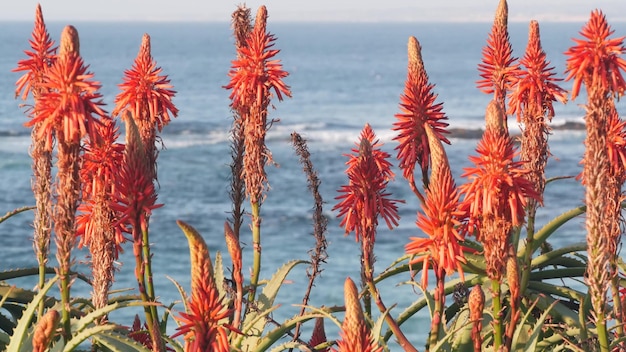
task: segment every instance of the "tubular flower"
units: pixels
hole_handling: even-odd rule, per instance
[[[434,84],[430,84],[422,61],[420,44],[415,37],[410,37],[408,44],[408,73],[404,93],[401,97],[400,105],[401,113],[395,115],[397,120],[394,124],[393,130],[398,131],[398,135],[392,139],[400,144],[395,148],[398,152],[399,166],[403,171],[403,175],[413,187],[414,181],[414,169],[417,163],[421,166],[422,174],[426,176],[429,166],[429,144],[425,131],[426,125],[430,126],[440,140],[448,144],[448,139],[444,136],[448,123],[444,122],[447,118],[442,111],[443,103],[435,103],[437,95],[433,93]]]
[[[378,346],[374,340],[368,327],[358,297],[358,291],[353,281],[349,278],[347,278],[344,285],[345,304],[346,312],[341,331],[341,338],[337,343],[338,349],[332,349],[336,352],[378,352],[384,349]]]
[[[616,110],[612,109],[608,116],[607,125],[607,151],[609,163],[611,170],[611,174],[618,178],[618,182],[622,184],[626,175],[626,121],[625,121],[619,117]]]
[[[188,311],[180,314],[177,319],[181,324],[177,333],[171,337],[175,337],[184,334],[186,342],[185,351],[194,352],[214,351],[215,352],[230,351],[228,339],[228,330],[220,321],[228,318],[231,312],[224,303],[219,294],[213,274],[213,269],[207,245],[199,233],[188,225],[179,221],[178,224],[183,228],[189,242],[191,263],[191,297],[188,303]]]
[[[483,48],[483,54],[482,63],[479,64],[479,72],[482,79],[477,81],[477,85],[480,90],[487,94],[494,94],[494,99],[503,103],[507,91],[511,88],[513,73],[517,68],[513,64],[516,59],[512,55],[513,50],[509,40],[509,36],[507,27],[508,17],[508,8],[506,0],[500,0],[491,31],[487,40],[487,46]]]
[[[623,44],[624,37],[608,39],[615,32],[609,26],[603,13],[599,10],[593,10],[589,20],[580,32],[584,39],[572,39],[577,43],[564,54],[569,56],[566,62],[567,74],[566,80],[573,79],[572,100],[577,97],[582,83],[586,85],[588,90],[599,85],[606,93],[610,92],[618,96],[623,95],[626,88],[626,84],[620,70],[626,70],[626,60],[620,57],[626,50]]]
[[[340,226],[345,227],[346,235],[354,230],[357,242],[363,237],[370,241],[374,241],[375,230],[378,223],[378,217],[382,216],[390,229],[398,225],[399,217],[396,204],[399,200],[389,199],[390,193],[386,192],[387,183],[393,176],[391,165],[387,160],[391,155],[380,150],[381,146],[369,124],[366,124],[361,134],[358,149],[352,149],[353,154],[349,155],[348,166],[346,172],[349,181],[348,185],[344,185],[337,191],[342,194],[334,199],[341,200],[332,210],[339,210],[338,217],[343,217]]]
[[[122,115],[127,111],[131,113],[140,129],[148,128],[152,130],[156,127],[159,132],[171,121],[171,116],[176,117],[179,112],[171,100],[176,94],[166,74],[161,76],[162,68],[157,66],[151,55],[150,37],[144,33],[140,49],[131,69],[125,71],[123,81],[119,86],[121,91],[115,98],[116,107],[113,111],[113,116]]]
[[[278,99],[282,100],[284,95],[291,97],[291,93],[288,86],[282,80],[289,75],[282,68],[280,60],[273,59],[281,50],[271,49],[274,45],[275,37],[266,31],[266,22],[267,12],[263,5],[259,10],[254,28],[250,32],[244,45],[238,46],[238,58],[232,61],[232,68],[229,73],[230,81],[225,89],[232,89],[230,98],[235,109],[245,106],[249,107],[253,105],[262,106],[264,102],[270,95],[270,91],[273,89]]]
[[[509,107],[510,114],[517,114],[518,122],[522,121],[521,117],[526,114],[523,113],[528,111],[528,117],[523,120],[524,123],[528,124],[528,119],[537,116],[543,117],[545,114],[550,120],[554,115],[553,102],[558,100],[564,103],[567,99],[567,92],[555,83],[562,80],[554,77],[554,67],[549,67],[549,62],[546,58],[546,54],[542,48],[540,38],[539,25],[537,21],[531,21],[530,26],[528,43],[524,57],[519,62],[521,67],[511,76],[512,84],[516,89],[510,94]]]
[[[537,199],[538,196],[532,185],[525,176],[528,172],[523,166],[524,162],[513,160],[515,154],[513,141],[508,135],[487,129],[484,134],[476,149],[478,156],[469,156],[470,161],[476,166],[469,168],[465,168],[465,172],[462,177],[468,178],[469,182],[460,187],[461,192],[466,196],[460,206],[469,216],[471,225],[478,225],[483,217],[494,217],[509,222],[513,226],[521,225],[524,220],[526,198],[532,198]]]
[[[47,30],[39,3],[36,8],[35,22],[30,43],[32,51],[26,50],[23,52],[30,58],[18,61],[18,67],[12,70],[14,72],[25,72],[17,81],[15,95],[17,98],[21,93],[21,97],[24,101],[30,92],[35,96],[40,95],[39,88],[44,78],[44,73],[54,62],[56,58],[54,43],[51,39]]]
[[[88,72],[81,58],[77,52],[71,52],[65,55],[60,55],[55,62],[45,73],[44,81],[41,86],[48,91],[37,99],[35,106],[33,118],[24,125],[31,127],[39,123],[39,137],[46,141],[45,149],[51,150],[53,138],[60,142],[78,144],[85,135],[96,138],[96,124],[100,123],[93,115],[105,116],[105,112],[99,107],[103,105],[99,91],[100,86],[98,82],[91,80],[93,74]]]

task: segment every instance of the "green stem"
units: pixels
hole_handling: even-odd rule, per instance
[[[436,346],[439,340],[439,330],[441,326],[442,321],[443,307],[443,301],[445,297],[444,288],[443,276],[437,275],[437,286],[434,297],[434,307],[433,318],[431,324],[431,329],[429,335],[429,339],[426,351],[429,351],[431,347]]]
[[[139,235],[133,234],[134,241],[133,245],[133,249],[136,263],[135,274],[138,286],[138,291],[143,302],[148,304],[152,303],[152,301],[146,290],[145,275],[145,268],[142,248],[144,244],[137,240]],[[155,317],[153,314],[152,306],[146,305],[144,309],[148,329],[153,345],[157,345],[160,339],[160,335],[154,324]],[[140,230],[133,228],[134,233]]]
[[[609,345],[608,331],[607,329],[605,317],[601,312],[597,316],[596,326],[598,338],[599,347],[601,352],[610,352]]]
[[[527,224],[527,238],[525,246],[524,255],[522,262],[522,268],[520,284],[520,296],[523,297],[524,296],[529,279],[531,270],[531,263],[533,251],[533,240],[535,232],[535,208],[529,209],[529,214]]]
[[[45,264],[46,260],[45,256],[41,256],[38,260],[39,264],[38,267],[39,281],[38,286],[40,290],[45,286],[46,270],[46,266]],[[42,300],[39,304],[38,313],[38,319],[39,319],[43,316],[45,307],[43,302]]]
[[[250,310],[251,304],[254,304],[261,268],[261,240],[260,227],[261,223],[260,212],[260,204],[257,202],[251,202],[252,220],[252,233],[253,255],[253,264],[250,291],[248,297],[248,310]]]
[[[64,270],[60,267],[61,292],[60,292],[62,304],[62,314],[63,336],[64,341],[67,342],[71,338],[70,305],[70,294],[69,273]]]
[[[496,280],[492,280],[492,304],[494,320],[493,319],[494,341],[494,351],[497,351],[502,344],[502,331],[501,312],[500,287],[500,283]]]
[[[397,339],[399,345],[407,352],[418,352],[415,348],[408,340],[400,328],[396,320],[392,317],[390,312],[388,312],[386,307],[375,285],[370,274],[367,284],[370,294],[373,297],[380,312],[385,315],[384,319]],[[442,290],[443,288],[443,282],[442,284]]]
[[[142,229],[142,262],[144,270],[144,279],[146,286],[146,292],[149,302],[154,303],[156,299],[151,266],[151,257],[149,237],[149,232],[147,228]],[[158,330],[159,325],[157,308],[154,304],[149,306],[151,318],[151,320],[147,320],[147,323],[152,325],[155,330],[159,332],[158,335],[153,336],[153,342],[156,337],[160,342],[160,330]]]
[[[620,297],[619,292],[619,278],[617,275],[613,275],[611,282],[611,291],[613,299],[613,309],[615,317],[615,327],[617,336],[624,336],[623,315]],[[617,273],[617,267],[612,264],[612,268],[613,272]]]

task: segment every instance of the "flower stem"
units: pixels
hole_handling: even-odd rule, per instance
[[[526,243],[524,249],[524,254],[522,264],[522,270],[520,284],[520,296],[524,295],[529,280],[531,269],[531,265],[533,250],[533,240],[535,233],[535,209],[530,209],[528,213],[527,226],[527,238]]]
[[[142,231],[142,262],[144,269],[144,276],[145,280],[147,297],[150,303],[155,303],[155,293],[153,281],[153,276],[151,266],[151,258],[149,236],[149,232],[147,228],[143,228]],[[149,305],[151,320],[147,320],[147,323],[151,325],[154,330],[153,342],[154,346],[162,344],[159,327],[158,314],[156,305]]]
[[[437,287],[435,291],[434,300],[435,305],[434,308],[433,317],[431,323],[431,329],[429,335],[429,340],[427,346],[427,351],[438,343],[439,339],[439,330],[441,326],[443,310],[443,301],[445,296],[444,289],[444,283],[443,276],[438,273],[437,276]]]
[[[255,299],[256,292],[261,268],[261,239],[260,228],[261,224],[260,211],[260,202],[251,202],[252,220],[252,233],[253,255],[253,266],[251,280],[251,286],[248,298],[249,303],[248,306],[248,310],[249,310]]]
[[[388,311],[374,283],[373,278],[372,280],[368,280],[367,285],[371,295],[374,299],[377,306],[382,314],[385,314],[385,320],[390,327],[391,330],[396,337],[399,345],[402,347],[405,352],[417,352],[417,350],[408,340],[400,328],[398,324]]]
[[[501,316],[500,283],[496,280],[492,280],[492,305],[494,318],[493,322],[494,340],[494,351],[497,351],[502,344],[502,327]]]

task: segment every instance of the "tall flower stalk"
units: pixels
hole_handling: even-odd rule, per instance
[[[135,125],[139,135],[139,140],[127,134],[132,145],[127,147],[124,163],[139,164],[137,170],[126,170],[125,178],[134,173],[140,173],[138,180],[125,179],[124,184],[133,186],[125,190],[136,193],[121,194],[120,199],[130,207],[136,207],[130,223],[137,265],[142,267],[136,269],[139,287],[143,298],[148,302],[154,302],[156,298],[153,282],[149,233],[149,219],[156,197],[154,183],[157,179],[156,159],[158,155],[157,134],[178,114],[178,110],[171,100],[176,94],[167,76],[162,74],[162,68],[158,67],[152,56],[150,36],[144,34],[139,51],[131,68],[125,71],[123,82],[119,86],[121,91],[116,97],[113,115],[123,115],[127,126],[127,133],[130,125]],[[156,335],[158,331],[158,320],[156,306],[152,305],[148,308],[151,312],[146,320],[150,327],[154,346],[160,345],[161,338]],[[150,190],[139,197],[149,201],[143,210],[141,204],[144,200],[136,201],[132,199],[145,190]],[[137,158],[145,158],[145,160],[133,160]],[[132,117],[132,122],[127,120]]]
[[[155,350],[163,350],[163,344],[160,335],[157,312],[154,303],[155,299],[147,288],[153,285],[149,262],[151,257],[146,257],[146,249],[150,243],[144,243],[144,239],[148,237],[148,222],[152,211],[162,205],[156,204],[157,196],[152,177],[152,168],[137,127],[128,112],[125,118],[126,140],[123,161],[118,173],[113,208],[120,215],[119,222],[123,226],[125,231],[131,234],[133,245],[133,252],[135,259],[135,274],[140,295],[143,301],[151,304],[144,307],[148,327],[152,341],[152,345]]]
[[[34,110],[34,116],[26,125],[31,126],[39,124],[38,138],[44,141],[46,150],[51,151],[54,138],[57,142],[57,202],[54,207],[53,217],[57,252],[58,270],[60,278],[62,309],[62,319],[65,339],[70,335],[70,268],[72,263],[71,252],[75,244],[75,218],[80,196],[81,187],[79,175],[80,165],[81,141],[86,134],[93,139],[97,138],[97,127],[98,121],[95,116],[104,116],[105,112],[101,108],[101,96],[97,91],[101,85],[91,80],[93,75],[88,72],[79,53],[79,44],[78,33],[74,27],[66,26],[61,35],[59,56],[55,62],[45,73],[43,86],[44,92],[37,101]]]
[[[89,139],[85,147],[80,174],[83,186],[83,202],[78,209],[80,213],[77,217],[77,233],[81,239],[78,246],[87,246],[90,252],[92,267],[92,298],[95,309],[104,308],[108,303],[108,294],[114,278],[115,270],[114,261],[118,259],[122,244],[125,240],[118,224],[118,213],[111,207],[114,201],[116,178],[123,160],[124,145],[116,142],[119,136],[119,130],[114,120],[103,116],[96,139]]]
[[[545,185],[545,169],[550,153],[548,147],[548,137],[550,130],[548,123],[554,115],[553,102],[558,101],[565,103],[567,99],[567,93],[555,83],[561,80],[554,78],[553,67],[549,67],[546,55],[541,46],[539,26],[538,22],[532,20],[529,27],[528,43],[524,57],[520,61],[520,69],[514,72],[513,81],[513,90],[510,95],[509,106],[510,113],[517,115],[518,122],[523,124],[520,159],[526,161],[526,166],[529,170],[527,177],[531,184],[535,185],[535,190],[538,196],[537,200],[531,198],[527,200],[527,240],[524,253],[521,284],[522,291],[524,291],[529,278],[532,253],[532,246],[535,230],[535,216],[537,208],[542,202]]]
[[[38,138],[39,130],[39,124],[34,124],[32,128],[30,153],[33,161],[32,166],[33,173],[32,186],[36,204],[35,217],[33,223],[34,230],[33,243],[39,269],[39,289],[45,285],[45,270],[48,259],[52,225],[51,217],[52,205],[52,178],[51,174],[52,166],[52,153],[45,148],[45,140]],[[25,51],[28,59],[20,60],[17,67],[12,71],[25,73],[16,81],[16,97],[20,96],[24,101],[31,94],[36,103],[39,98],[47,90],[43,86],[45,73],[56,58],[56,50],[47,30],[40,5],[37,5],[36,10],[34,28],[30,42],[32,51]],[[43,314],[43,303],[39,311],[39,317]],[[34,110],[29,109],[31,117]]]
[[[261,265],[261,221],[260,210],[264,197],[264,191],[267,186],[267,178],[264,167],[271,159],[271,155],[265,143],[265,137],[270,124],[267,120],[268,110],[273,91],[278,99],[282,101],[283,95],[291,97],[289,87],[282,81],[288,74],[274,57],[278,54],[279,50],[273,49],[275,37],[267,32],[266,28],[267,18],[267,9],[262,5],[257,12],[254,26],[245,39],[245,45],[240,45],[241,38],[237,47],[237,59],[232,61],[232,68],[229,73],[230,81],[224,88],[232,90],[230,96],[232,109],[238,112],[243,128],[244,148],[242,178],[244,179],[246,195],[250,202],[252,217],[252,227],[253,265],[251,279],[251,288],[248,298],[250,304],[254,301],[259,280]]]
[[[572,101],[578,96],[582,84],[586,87],[587,95],[586,114],[585,118],[586,132],[583,177],[585,188],[586,219],[588,264],[585,278],[589,289],[598,335],[600,351],[609,351],[609,341],[605,314],[606,296],[612,277],[616,275],[610,268],[617,258],[612,245],[615,229],[619,228],[619,205],[620,200],[612,190],[616,187],[606,187],[613,182],[611,175],[611,162],[607,148],[608,137],[609,115],[613,107],[613,97],[623,96],[626,86],[621,70],[626,70],[626,61],[620,57],[626,50],[623,44],[624,37],[609,39],[613,32],[601,11],[595,9],[580,33],[584,39],[574,39],[576,44],[567,51],[567,80],[573,79]]]
[[[391,164],[387,159],[391,156],[380,149],[381,145],[370,125],[366,124],[361,133],[357,146],[348,157],[346,174],[348,178],[348,184],[341,187],[338,191],[340,195],[335,198],[340,202],[334,206],[333,210],[339,210],[338,217],[342,218],[340,225],[345,228],[346,235],[354,231],[356,240],[361,246],[361,278],[363,286],[368,289],[369,296],[365,296],[366,313],[371,314],[370,302],[367,297],[373,297],[378,308],[383,314],[387,310],[374,283],[373,275],[374,271],[374,248],[379,217],[383,218],[390,230],[398,224],[399,216],[396,203],[403,201],[390,198],[391,194],[386,191],[387,185],[394,175],[391,169]],[[406,351],[415,351],[414,347],[408,341],[391,315],[387,314],[385,319],[398,339],[400,345]]]
[[[522,162],[513,160],[516,155],[513,141],[504,127],[504,113],[499,107],[499,103],[492,101],[487,110],[486,117],[486,129],[476,149],[478,156],[469,156],[474,167],[466,168],[463,176],[469,181],[460,187],[464,197],[461,207],[469,216],[468,223],[469,229],[483,245],[487,276],[492,280],[492,300],[494,320],[494,347],[496,351],[502,344],[502,323],[500,293],[500,285],[505,271],[507,258],[510,252],[511,230],[523,224],[527,199],[539,199],[534,187],[527,178],[528,171]]]
[[[465,233],[460,225],[465,218],[465,214],[460,208],[460,196],[453,178],[447,156],[440,141],[430,127],[426,126],[425,131],[430,144],[432,169],[429,187],[425,192],[426,198],[423,207],[423,213],[418,213],[417,226],[429,237],[425,238],[412,237],[410,243],[405,246],[407,254],[415,255],[410,264],[422,263],[422,288],[427,289],[428,270],[431,266],[436,277],[435,302],[435,307],[431,324],[428,347],[436,346],[439,337],[438,332],[442,329],[445,298],[444,286],[445,276],[457,272],[464,281],[464,273],[461,265],[466,262],[464,252],[473,252],[473,250],[462,245],[465,237]]]

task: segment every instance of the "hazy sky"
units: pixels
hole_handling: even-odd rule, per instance
[[[386,21],[491,21],[499,0],[301,0],[254,0],[245,2],[248,7],[255,9],[263,3],[267,6],[271,21],[356,21],[361,22]],[[0,0],[0,21],[13,20],[32,21],[36,4],[41,3],[46,21],[107,21],[111,20],[136,21],[230,21],[230,15],[237,5],[244,1],[221,0],[24,0]],[[591,10],[598,8],[602,9],[610,21],[626,21],[626,0],[509,0],[510,21],[521,21],[526,22],[533,18],[542,21],[586,21]]]

